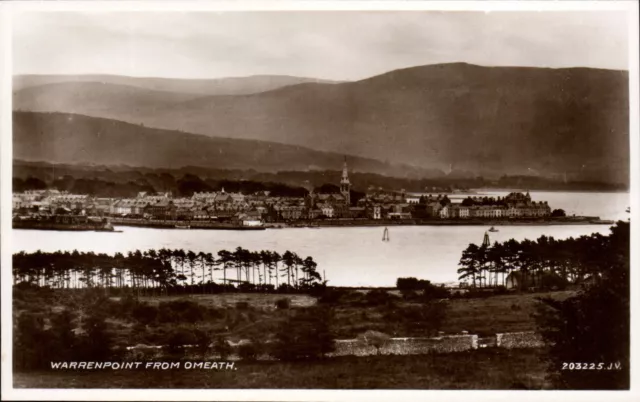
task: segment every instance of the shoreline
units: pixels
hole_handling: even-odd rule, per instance
[[[612,220],[603,220],[598,217],[569,217],[556,219],[488,220],[453,219],[441,220],[365,220],[339,219],[308,222],[282,223],[267,223],[261,226],[244,226],[232,224],[225,224],[210,222],[182,221],[154,221],[113,219],[110,223],[114,226],[142,227],[156,229],[189,230],[193,229],[208,230],[230,230],[251,231],[273,229],[310,228],[314,229],[336,227],[377,227],[400,226],[521,226],[556,226],[579,225],[611,225],[616,222]],[[33,226],[23,224],[13,225],[12,229],[35,230],[81,231],[105,231],[99,229],[86,227],[80,228],[73,226],[56,225],[49,227],[41,223]]]

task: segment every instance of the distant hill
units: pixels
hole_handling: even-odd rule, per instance
[[[280,75],[259,75],[243,77],[233,77],[213,79],[182,79],[147,77],[136,77],[112,75],[15,75],[13,79],[13,93],[26,89],[50,84],[67,83],[98,83],[131,86],[156,91],[175,92],[200,96],[223,95],[237,95],[257,93],[302,83],[336,83],[334,81],[311,78]]]
[[[71,114],[53,113],[13,112],[13,155],[14,159],[72,164],[117,165],[140,166],[152,168],[181,168],[185,166],[198,166],[208,168],[254,170],[260,172],[274,172],[292,170],[304,171],[313,170],[339,170],[342,166],[344,155],[313,150],[298,146],[273,143],[263,141],[215,138],[175,131],[148,128],[112,120]],[[375,160],[358,157],[348,157],[350,170],[382,174],[399,177],[432,177],[443,176],[442,172],[386,164]]]
[[[67,82],[65,83],[55,83],[22,89],[14,99],[14,110],[62,111],[66,113],[81,114],[90,111],[92,115],[103,116],[117,115],[124,121],[137,122],[141,116],[153,114],[179,103],[199,97],[192,94],[145,89],[139,87],[97,82]]]
[[[559,69],[509,67],[485,67],[456,63],[397,70],[361,81],[335,84],[305,83],[249,95],[201,97],[177,101],[163,106],[122,111],[117,106],[107,107],[77,101],[74,112],[218,137],[253,139],[296,145],[318,150],[351,154],[363,157],[430,168],[473,172],[479,175],[535,175],[628,184],[629,166],[629,139],[628,72],[581,68]],[[54,96],[49,104],[35,103],[19,91],[14,98],[14,106],[26,110],[67,111],[68,106],[56,104]],[[109,97],[104,97],[105,106],[114,104]]]

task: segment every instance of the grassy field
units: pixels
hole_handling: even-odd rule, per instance
[[[262,294],[229,293],[225,294],[152,297],[144,297],[140,300],[156,307],[163,302],[188,300],[208,309],[209,313],[196,326],[218,336],[223,336],[234,341],[251,338],[264,338],[270,336],[282,322],[286,320],[293,310],[318,304],[317,299],[308,295],[292,294]],[[533,315],[537,297],[549,297],[563,299],[571,295],[570,290],[531,294],[509,294],[478,298],[456,298],[448,300],[446,317],[440,329],[449,335],[463,331],[482,336],[490,336],[502,332],[532,331],[536,329]],[[426,336],[421,332],[389,319],[402,313],[406,307],[420,307],[418,302],[407,302],[399,298],[391,305],[382,304],[374,305],[367,304],[364,298],[364,292],[354,292],[356,296],[332,305],[334,314],[330,324],[337,339],[353,338],[369,330],[377,330],[396,337],[415,336]],[[176,321],[164,322],[158,320],[148,325],[141,325],[129,316],[112,316],[108,321],[118,344],[124,346],[142,343],[151,345],[160,344],[167,334],[177,325]],[[40,311],[44,313],[59,312],[63,307],[55,302],[42,303],[36,298],[27,297],[14,304],[14,313],[18,314],[23,310]],[[290,309],[276,309],[276,301],[283,298],[290,299]],[[112,298],[113,303],[120,298]]]
[[[529,294],[512,294],[493,296],[484,298],[456,299],[449,299],[447,316],[442,329],[446,333],[458,333],[465,331],[482,336],[487,336],[502,332],[532,331],[536,329],[532,315],[535,310],[536,298],[549,297],[556,299],[564,299],[572,295],[574,291],[557,291],[552,292]],[[274,309],[276,300],[286,298],[290,300],[292,308],[317,305],[317,299],[307,295],[223,294],[218,295],[193,295],[186,298],[207,307],[226,309],[230,314],[238,302],[246,302],[251,308],[242,312],[233,312],[233,318],[227,318],[233,325],[225,324],[225,327],[238,328],[237,336],[249,336],[259,334],[269,330],[275,323],[286,317],[287,312]],[[368,330],[378,330],[394,336],[403,336],[416,335],[404,333],[402,328],[392,327],[385,319],[386,307],[341,304],[334,307],[335,312],[334,329],[338,338],[350,338]],[[171,296],[167,297],[142,298],[143,301],[156,305],[163,301],[178,300],[182,297]],[[400,301],[399,307],[413,305]]]
[[[314,362],[287,363],[275,362],[235,362],[236,371],[198,370],[175,369],[166,370],[54,371],[23,373],[14,373],[14,388],[228,388],[245,388],[264,389],[268,388],[311,389],[548,389],[550,385],[545,379],[545,367],[539,358],[546,352],[541,349],[506,350],[502,349],[485,349],[451,354],[423,356],[391,356],[343,357]]]
[[[483,336],[504,332],[532,331],[536,329],[534,320],[532,316],[535,310],[536,298],[545,297],[562,300],[567,298],[576,293],[573,291],[558,291],[545,293],[501,295],[484,298],[466,299],[453,299],[448,302],[449,307],[443,330],[449,333],[455,333],[465,330]]]

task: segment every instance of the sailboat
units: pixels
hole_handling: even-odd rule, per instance
[[[382,241],[390,241],[388,228],[386,226],[383,233]]]

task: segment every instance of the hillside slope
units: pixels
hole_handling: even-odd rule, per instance
[[[217,138],[174,131],[154,129],[116,121],[79,115],[56,113],[13,112],[13,158],[28,161],[39,161],[74,164],[117,165],[142,166],[152,168],[180,168],[184,166],[196,166],[223,169],[251,169],[262,172],[273,172],[291,170],[337,170],[341,168],[344,155],[317,151],[301,147],[260,141]],[[348,157],[351,171],[362,171],[400,177],[426,177],[441,176],[442,172],[413,169],[408,167],[394,166],[370,159],[355,157]]]

